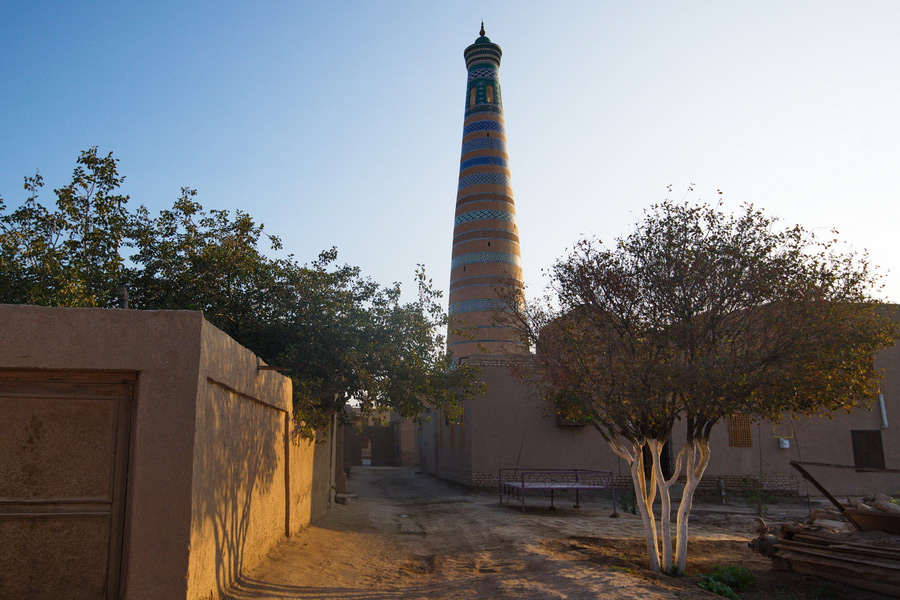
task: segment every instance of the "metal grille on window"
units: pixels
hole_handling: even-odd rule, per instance
[[[729,447],[752,447],[751,423],[749,415],[731,415],[728,420]]]

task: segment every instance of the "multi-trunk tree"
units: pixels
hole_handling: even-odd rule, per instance
[[[667,201],[650,209],[632,234],[607,247],[595,240],[583,240],[553,267],[548,298],[511,313],[536,349],[532,378],[565,418],[593,424],[615,452],[629,463],[645,531],[651,569],[679,574],[686,569],[688,523],[693,496],[709,462],[711,429],[730,414],[777,420],[787,415],[823,415],[868,403],[877,395],[879,378],[872,365],[876,354],[896,341],[897,325],[870,295],[876,280],[864,257],[836,252],[834,240],[821,241],[800,227],[778,229],[776,221],[748,205],[737,215],[724,214],[720,206],[678,204]],[[663,471],[660,456],[680,420],[686,433],[670,474]],[[677,512],[674,545],[671,527],[671,486],[684,473],[684,485]],[[652,508],[658,494],[662,516],[657,521]]]
[[[453,414],[463,397],[481,389],[476,369],[465,364],[455,369],[441,334],[447,325],[439,295],[421,268],[416,274],[418,298],[404,303],[399,284],[385,287],[362,275],[358,267],[338,264],[336,249],[325,250],[313,262],[301,263],[292,258],[269,258],[264,252],[280,249],[281,243],[244,211],[204,210],[196,200],[196,192],[186,187],[171,208],[153,216],[144,206],[131,213],[126,208],[127,196],[115,194],[123,179],[111,154],[101,158],[94,147],[80,155],[71,184],[55,191],[55,207],[44,207],[37,198],[43,181],[38,175],[24,179],[28,196],[21,205],[8,213],[0,200],[0,302],[64,306],[113,307],[127,304],[136,309],[200,309],[208,320],[262,357],[268,364],[282,368],[293,379],[295,413],[303,432],[310,434],[353,397],[365,410],[391,409],[408,418],[421,414],[425,405]]]

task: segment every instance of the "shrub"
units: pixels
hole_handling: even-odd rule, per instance
[[[755,577],[749,570],[743,567],[733,567],[715,566],[711,572],[702,575],[701,580],[697,585],[701,588],[732,600],[739,600],[738,592],[746,590],[755,583]]]

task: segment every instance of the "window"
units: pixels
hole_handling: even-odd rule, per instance
[[[476,102],[476,89],[477,88],[473,87],[470,89],[469,106],[470,108],[474,106]]]
[[[751,424],[749,415],[730,415],[728,421],[729,447],[742,447],[747,448],[752,447],[752,443]]]
[[[486,102],[491,103],[495,102],[494,101],[494,89],[493,85],[487,85],[486,88]]]
[[[860,468],[865,468],[884,469],[885,467],[881,430],[851,430],[851,437],[855,467]]]

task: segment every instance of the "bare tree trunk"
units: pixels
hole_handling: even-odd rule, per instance
[[[631,463],[631,474],[636,496],[636,504],[643,523],[647,548],[650,569],[655,572],[660,572],[659,551],[659,541],[653,508],[656,492],[656,479],[655,474],[651,474],[651,480],[648,485],[645,474],[643,455],[643,447],[646,442],[633,442],[633,451],[634,459]]]
[[[660,461],[662,441],[655,439],[648,439],[647,444],[653,461],[652,466],[654,477],[656,481],[661,501],[660,525],[662,552],[661,568],[666,572],[671,571],[673,560],[671,529],[671,501],[669,491],[670,482],[666,482]]]
[[[694,494],[709,462],[710,454],[708,437],[695,437],[687,441],[686,448],[686,481],[677,515],[676,528],[676,545],[674,573],[682,575],[685,571],[686,565],[688,534],[688,522]]]
[[[670,487],[677,479],[681,469],[685,448],[679,452],[673,472],[669,479],[665,478],[662,468],[661,459],[662,448],[667,443],[663,440],[651,439],[648,443],[653,461],[653,469],[660,495],[661,503],[661,513],[660,517],[662,553],[662,569],[666,572],[671,572],[673,567],[673,555],[671,529],[671,504]]]
[[[663,442],[652,440],[639,443],[633,441],[631,451],[617,438],[607,438],[608,442],[616,454],[624,459],[629,465],[636,498],[636,503],[644,528],[649,564],[652,571],[661,572],[660,565],[659,537],[653,507],[657,490],[666,491],[661,497],[664,504],[663,511],[663,527],[664,543],[667,548],[666,570],[670,570],[672,566],[672,549],[670,527],[671,504],[668,492],[670,486],[676,480],[681,470],[686,447],[679,452],[672,477],[668,480],[664,479],[659,458]],[[654,463],[649,483],[646,479],[643,456],[643,446],[649,444]]]

